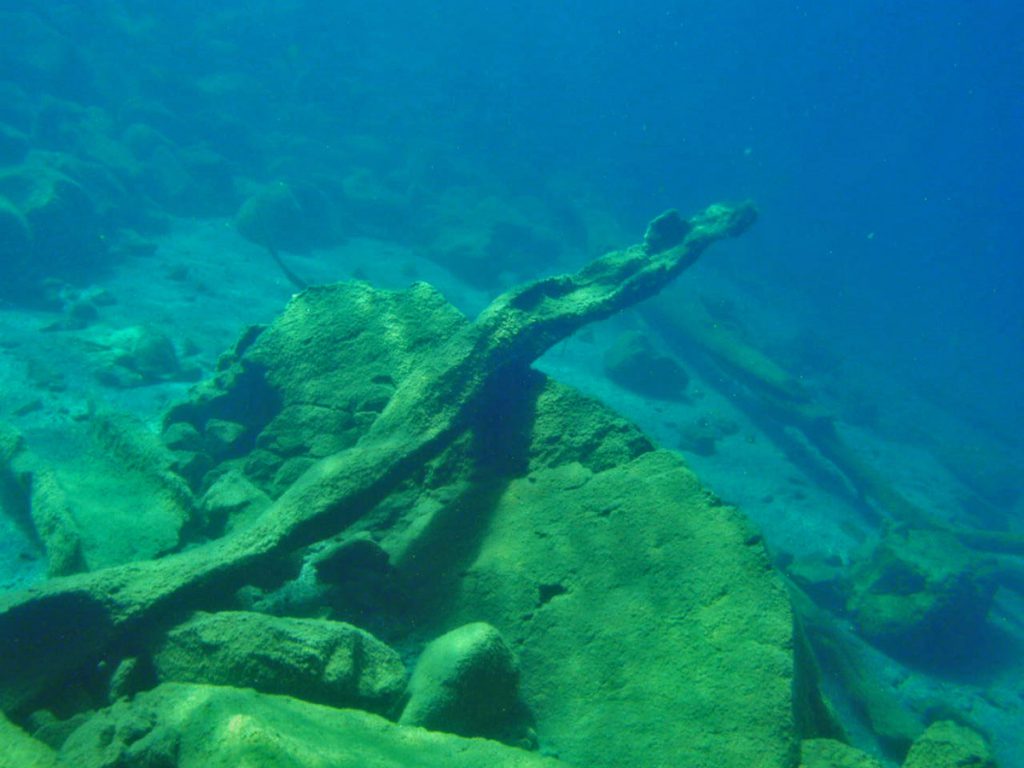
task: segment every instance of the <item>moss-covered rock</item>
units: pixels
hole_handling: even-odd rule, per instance
[[[903,764],[903,768],[995,768],[996,764],[989,746],[983,737],[974,730],[948,720],[935,722],[915,741]]]
[[[402,712],[399,722],[405,725],[416,725],[466,736],[484,736],[507,742],[527,737],[518,695],[519,669],[511,650],[495,628],[483,622],[476,622],[453,630],[431,642],[420,655],[409,682],[407,703]]]
[[[60,751],[61,764],[81,768],[103,768],[114,765],[158,768],[237,768],[241,766],[272,766],[276,768],[334,768],[338,766],[372,766],[376,768],[557,768],[562,762],[482,739],[470,739],[397,725],[371,713],[334,709],[285,697],[232,688],[171,683],[102,711],[72,734]]]
[[[904,659],[931,664],[954,665],[972,654],[976,639],[984,634],[986,618],[997,586],[984,560],[960,543],[948,532],[912,529],[891,529],[864,562],[853,573],[852,592],[848,601],[848,608],[858,630],[865,638]]]
[[[0,712],[0,768],[58,768],[56,753],[46,744],[32,737],[10,722]]]
[[[288,695],[329,706],[358,708],[385,714],[392,710],[404,690],[406,681],[405,669],[397,653],[367,633],[347,624],[323,620],[277,617],[249,612],[228,611],[211,614],[199,614],[170,631],[153,656],[153,666],[160,681],[188,682],[253,688],[262,692]]]
[[[711,242],[750,226],[754,211],[714,206],[697,218],[683,245],[653,256],[639,246],[607,255],[574,275],[536,282],[501,296],[471,324],[427,286],[392,295],[356,285],[303,291],[273,326],[246,336],[212,383],[170,414],[169,424],[187,421],[203,446],[211,418],[242,424],[253,441],[239,440],[234,447],[249,453],[213,462],[215,474],[245,465],[260,452],[281,462],[307,461],[309,468],[251,525],[217,541],[169,556],[50,584],[0,603],[0,706],[17,711],[80,668],[95,668],[97,655],[171,619],[176,611],[222,601],[238,586],[263,583],[270,571],[329,537],[366,534],[376,539],[412,597],[394,630],[407,645],[483,619],[498,629],[520,658],[523,699],[536,718],[539,745],[579,765],[700,765],[789,768],[797,759],[794,638],[789,604],[758,537],[739,513],[708,493],[675,453],[654,450],[641,434],[607,409],[529,369],[529,363],[568,334],[657,290]],[[316,433],[282,416],[287,406],[307,403],[355,418],[348,446],[319,460],[312,454]],[[108,724],[99,728],[117,749],[172,748],[188,752],[173,729],[132,728],[130,748]],[[50,635],[74,613],[77,643],[70,648]],[[294,727],[294,738],[318,745],[321,732]]]
[[[81,535],[69,502],[52,468],[32,453],[19,433],[11,427],[0,425],[0,511],[12,520],[30,540],[41,545],[46,556],[48,576],[58,576],[78,572],[85,568]]]
[[[291,460],[316,460],[353,446],[387,404],[399,384],[427,362],[438,341],[466,324],[465,318],[430,287],[421,284],[400,295],[374,290],[369,285],[355,283],[307,290],[269,329],[255,331],[241,352],[239,362],[199,388],[190,399],[169,411],[164,434],[176,442],[181,462],[188,456],[205,455],[217,463],[236,458],[236,467],[263,492],[275,499],[296,478],[285,466]],[[242,432],[226,451],[212,433],[223,420],[241,425]],[[179,438],[189,427],[201,436],[190,443]],[[215,481],[219,475],[211,475],[200,487]]]
[[[883,768],[882,763],[875,758],[845,743],[829,739],[811,739],[801,742],[801,757],[800,768]]]
[[[433,572],[422,567],[431,558],[449,557],[449,568],[461,574],[434,606],[447,626],[481,618],[496,626],[519,652],[524,700],[535,717],[540,744],[571,762],[599,766],[643,765],[792,766],[796,751],[792,696],[794,671],[792,619],[785,593],[773,575],[759,538],[737,512],[708,494],[675,454],[651,450],[622,465],[597,473],[576,462],[537,470],[509,481],[487,514],[490,520],[465,560],[451,564],[452,551],[415,549],[415,558],[398,562],[418,583],[445,582],[436,559]]]

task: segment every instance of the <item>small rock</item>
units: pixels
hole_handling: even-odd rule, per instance
[[[245,426],[237,422],[220,419],[212,418],[207,421],[204,431],[204,445],[207,452],[212,456],[218,459],[222,459],[240,455],[242,451],[238,446],[248,432]]]
[[[147,679],[146,668],[136,657],[129,657],[121,660],[111,677],[108,686],[108,698],[110,702],[132,696],[146,688]]]
[[[518,696],[519,671],[515,658],[499,632],[489,624],[479,622],[462,626],[434,640],[422,652],[409,682],[407,703],[399,720],[400,724],[415,725],[465,736],[481,736],[511,743],[521,740],[526,730],[523,723],[523,709]]]
[[[202,449],[202,436],[194,426],[187,422],[180,421],[170,424],[163,433],[163,440],[166,446],[172,450],[179,451],[198,451]]]
[[[208,535],[218,536],[227,531],[233,530],[255,520],[272,501],[239,470],[230,470],[215,481],[203,496],[200,502],[200,509],[205,521],[204,528]]]
[[[983,737],[974,730],[947,720],[933,723],[913,744],[903,764],[903,768],[995,768],[996,764],[989,746]]]

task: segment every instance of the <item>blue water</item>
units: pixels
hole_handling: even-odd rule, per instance
[[[35,151],[64,153],[97,204],[99,238],[127,229],[158,238],[169,219],[230,217],[239,209],[247,183],[296,179],[342,199],[340,179],[356,167],[404,202],[382,213],[371,206],[349,213],[352,232],[421,249],[419,214],[450,186],[505,200],[534,199],[572,229],[582,214],[613,219],[638,239],[650,217],[670,207],[689,213],[717,200],[754,200],[761,214],[755,230],[726,248],[715,267],[745,292],[734,297],[766,330],[762,341],[783,360],[805,338],[803,365],[843,365],[871,397],[871,412],[889,415],[889,434],[930,412],[944,419],[912,425],[919,434],[934,433],[948,463],[968,434],[993,453],[972,464],[995,466],[985,503],[1001,507],[992,524],[1021,524],[1024,454],[1024,151],[1024,7],[1011,2],[828,2],[541,0],[501,3],[464,0],[349,2],[84,1],[75,3],[0,3],[0,126]],[[59,277],[85,284],[124,265],[91,252],[76,265],[62,262]],[[523,280],[548,265],[540,258],[513,276]],[[129,130],[140,123],[160,131],[159,141]],[[20,293],[0,287],[0,300],[19,307]],[[178,159],[186,156],[192,186],[182,181]],[[812,388],[826,372],[806,369]],[[625,244],[590,241],[582,250]]]
[[[782,279],[763,287],[779,300],[807,306],[817,331],[847,353],[860,355],[1015,436],[1024,424],[1019,398],[1024,364],[1024,272],[1021,237],[1024,106],[1018,89],[1024,63],[1021,10],[1013,3],[800,3],[562,2],[480,3],[440,2],[249,4],[233,18],[229,9],[213,14],[189,3],[153,8],[165,45],[138,53],[178,69],[182,78],[206,74],[227,62],[189,59],[189,44],[173,38],[199,35],[210,17],[229,17],[218,29],[235,43],[222,54],[258,78],[269,97],[306,98],[375,130],[395,146],[435,142],[479,158],[482,171],[522,190],[557,172],[581,175],[640,226],[655,212],[672,205],[688,211],[714,199],[751,197],[763,211],[755,260]]]
[[[653,212],[672,205],[688,211],[712,199],[750,197],[763,209],[756,260],[781,276],[777,300],[808,304],[820,333],[1005,428],[1007,435],[1020,434],[1019,382],[1024,372],[1024,272],[1020,226],[1022,197],[1021,11],[1012,3],[788,3],[444,2],[427,4],[387,1],[376,3],[220,3],[215,11],[200,2],[38,5],[36,11],[79,45],[78,54],[92,61],[87,73],[72,63],[57,75],[40,76],[8,55],[3,65],[27,85],[115,106],[151,94],[177,114],[174,140],[202,140],[244,164],[256,158],[205,111],[216,108],[256,130],[283,125],[295,101],[374,134],[395,149],[432,143],[480,159],[481,175],[496,175],[510,187],[527,190],[539,179],[569,172],[585,178],[640,226]],[[191,98],[193,81],[226,72],[249,77],[241,94],[198,106]]]

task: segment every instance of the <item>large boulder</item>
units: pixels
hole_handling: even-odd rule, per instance
[[[339,710],[284,697],[226,687],[169,683],[103,710],[71,734],[60,751],[61,764],[81,768],[106,768],[113,766],[160,768],[237,768],[241,766],[273,766],[277,768],[331,768],[335,766],[372,766],[376,768],[556,768],[563,763],[487,740],[470,739],[396,725],[376,715],[352,710]]]
[[[397,653],[367,633],[347,624],[325,620],[277,617],[249,612],[226,611],[212,614],[201,613],[170,631],[153,656],[153,666],[159,681],[189,682],[252,688],[267,693],[284,694],[330,706],[356,708],[387,714],[395,706],[405,687],[405,668]]]

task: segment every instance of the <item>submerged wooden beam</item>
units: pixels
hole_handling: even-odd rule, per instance
[[[743,233],[757,218],[753,205],[715,205],[686,222],[670,216],[641,244],[603,256],[574,274],[542,279],[504,293],[460,332],[440,345],[430,364],[400,384],[387,406],[355,447],[320,460],[292,485],[251,527],[203,546],[172,556],[51,580],[33,589],[0,597],[0,711],[20,711],[45,692],[104,655],[112,645],[171,615],[195,608],[258,578],[287,554],[343,530],[469,427],[489,385],[510,368],[529,365],[552,346],[588,324],[603,319],[661,291],[716,241]]]
[[[948,532],[968,547],[982,552],[1024,556],[1024,535],[1013,532],[976,529],[946,521],[915,504],[898,490],[883,473],[871,466],[838,432],[834,414],[815,402],[798,380],[763,352],[753,347],[736,332],[717,322],[699,305],[667,305],[660,301],[657,306],[647,308],[646,313],[659,328],[671,330],[666,336],[669,342],[688,351],[695,351],[729,381],[742,385],[743,391],[730,393],[736,403],[745,408],[754,420],[764,421],[766,417],[777,424],[797,428],[817,452],[839,470],[862,500],[871,503],[861,510],[873,526],[889,522],[899,525]]]

